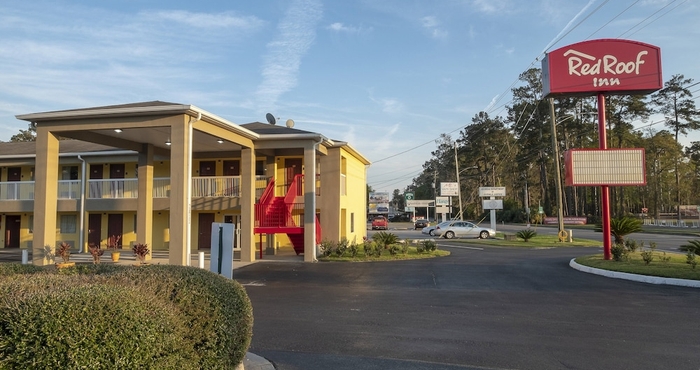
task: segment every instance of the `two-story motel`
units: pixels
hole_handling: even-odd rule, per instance
[[[32,263],[40,265],[51,263],[56,246],[67,241],[83,252],[91,245],[104,245],[109,236],[120,236],[120,243],[127,248],[134,243],[147,243],[154,251],[168,250],[170,264],[188,265],[191,253],[210,248],[212,222],[235,223],[240,230],[236,243],[242,261],[254,261],[260,250],[273,254],[278,247],[292,248],[307,261],[316,261],[316,245],[322,240],[347,240],[361,242],[366,235],[366,171],[369,161],[347,143],[329,139],[321,134],[278,125],[257,122],[239,125],[194,106],[156,101],[149,102],[17,115],[36,127],[36,142],[0,143],[0,222],[4,248],[29,248],[32,252]]]

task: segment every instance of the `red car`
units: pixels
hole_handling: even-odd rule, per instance
[[[372,221],[372,230],[388,230],[388,221],[385,217],[381,216],[376,216]]]

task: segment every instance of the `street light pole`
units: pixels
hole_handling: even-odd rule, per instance
[[[457,142],[455,140],[454,146],[455,158],[456,176],[457,178],[458,192],[459,211],[458,215],[460,220],[463,220],[462,205],[461,188],[460,179],[460,175],[458,163],[457,150]]]

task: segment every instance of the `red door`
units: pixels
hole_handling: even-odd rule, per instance
[[[6,215],[5,218],[5,248],[20,248],[20,237],[21,215]]]
[[[289,189],[289,187],[292,183],[294,179],[295,175],[302,174],[302,158],[286,158],[285,161],[285,167],[286,171],[285,176],[285,180],[286,188]],[[301,186],[297,190],[297,195],[303,194],[303,190]]]
[[[103,197],[103,181],[89,181],[89,197],[98,199]],[[90,169],[89,180],[99,180],[103,179],[103,164],[91,164]]]
[[[226,176],[240,176],[240,161],[238,160],[224,160],[223,165],[223,175]]]
[[[200,161],[199,166],[199,176],[216,176],[216,162],[214,161]]]
[[[123,244],[121,239],[123,231],[123,214],[108,214],[108,237],[117,236],[119,239],[118,245],[120,246]]]
[[[101,245],[101,225],[102,215],[98,213],[99,214],[89,214],[88,227],[88,245],[92,245],[99,246]]]
[[[198,232],[198,249],[211,249],[211,227],[215,217],[215,213],[199,213]]]
[[[21,181],[21,167],[8,167],[7,182],[17,182]],[[19,199],[19,187],[15,184],[7,184],[7,200],[15,200]]]

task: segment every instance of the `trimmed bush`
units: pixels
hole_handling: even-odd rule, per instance
[[[37,341],[30,342],[32,346],[43,347],[31,356],[55,358],[72,355],[70,365],[63,366],[56,362],[39,368],[101,368],[214,369],[233,368],[241,362],[250,344],[253,320],[251,304],[242,286],[236,282],[198,268],[168,265],[139,266],[79,265],[79,268],[60,269],[60,273],[9,276],[0,281],[0,351],[0,359],[10,359],[12,355],[28,357],[22,336],[14,335],[12,322],[45,323],[50,330],[65,330],[60,333],[70,345],[36,345]],[[85,340],[100,343],[99,347],[111,353],[111,357],[93,351],[83,356],[82,350],[66,353],[66,348]],[[115,317],[119,323],[125,320],[132,326],[121,326],[117,333],[130,332],[122,336],[103,335],[103,322],[107,323]],[[31,306],[44,306],[47,311],[19,309],[18,302],[31,302]],[[78,330],[70,330],[69,320],[85,322]],[[95,362],[74,362],[77,351],[83,361],[93,357]],[[26,317],[20,321],[14,316],[26,311]],[[8,365],[0,367],[18,368],[37,367]],[[69,297],[60,296],[58,292],[71,292]],[[154,320],[141,323],[144,315]],[[146,357],[153,358],[153,363],[144,362]],[[167,349],[167,355],[159,352],[162,347]],[[126,353],[134,346],[134,354]],[[48,312],[60,313],[49,317]]]
[[[11,292],[5,291],[0,300],[0,368],[49,368],[72,369],[95,368],[130,369],[198,369],[197,357],[187,342],[181,339],[188,329],[182,325],[176,307],[148,296],[132,287],[92,284],[85,280],[75,281],[74,277],[64,276],[38,275],[31,279],[17,279],[10,283]],[[40,290],[36,287],[62,286],[62,289],[48,289]]]
[[[194,329],[185,334],[185,338],[200,357],[199,368],[233,368],[242,362],[251,340],[253,319],[251,303],[243,287],[237,282],[195,267],[167,265],[151,265],[124,269],[116,273],[105,275],[116,284],[130,284],[138,288],[145,294],[149,294],[172,303],[179,309],[186,326]]]

